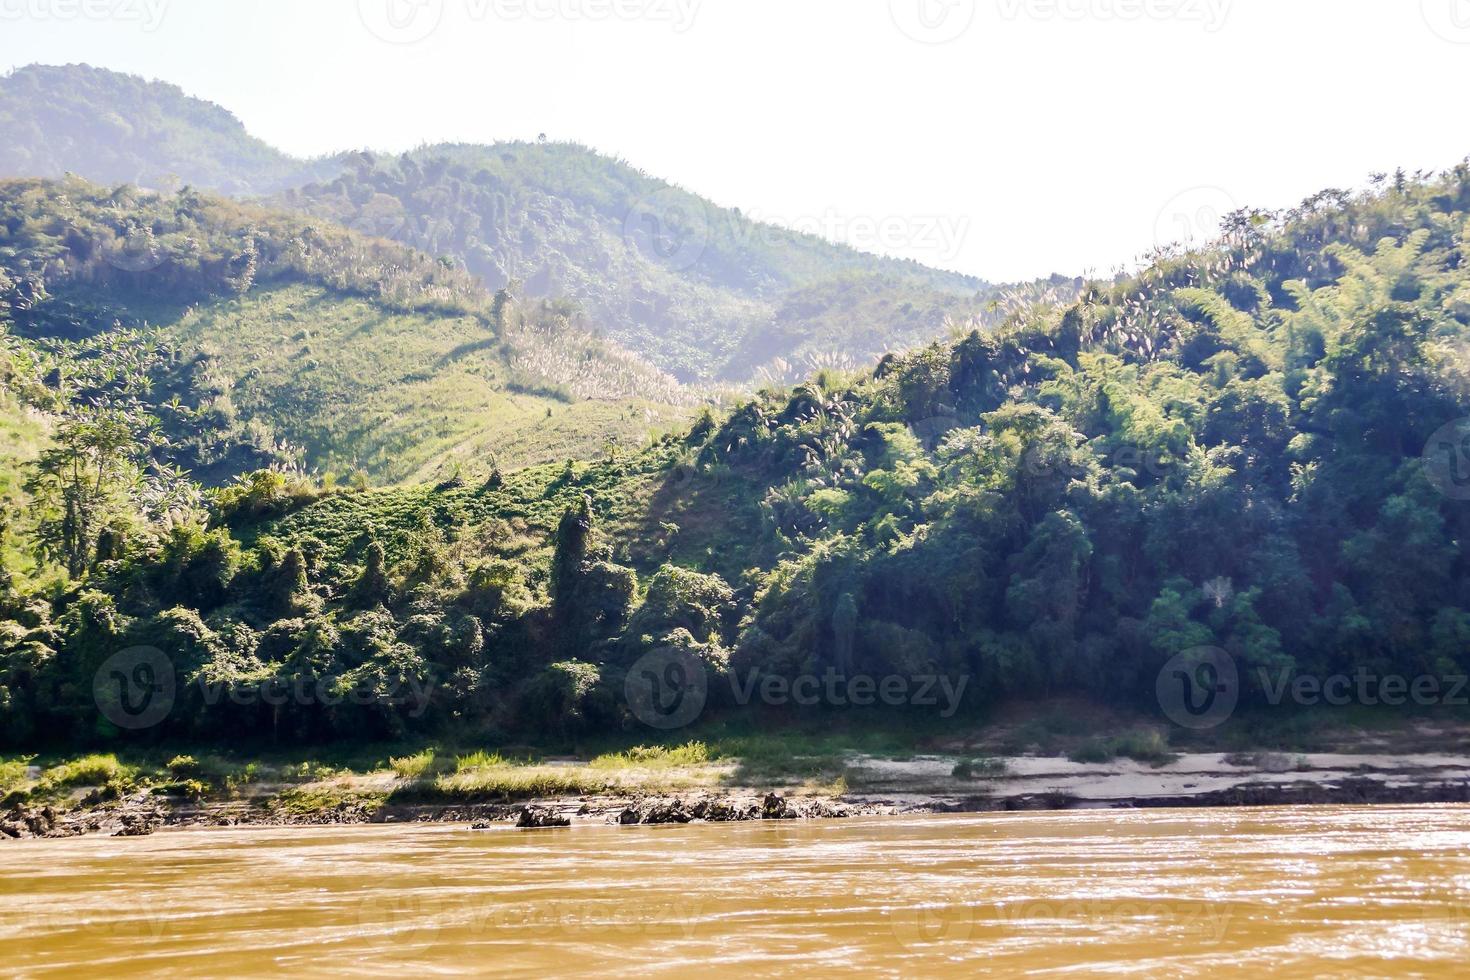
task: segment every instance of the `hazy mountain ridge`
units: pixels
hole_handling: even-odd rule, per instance
[[[84,66],[30,66],[0,79],[0,120],[14,137],[0,152],[0,175],[56,177],[69,171],[95,181],[169,189],[176,182],[241,197],[269,195],[273,203],[455,260],[493,291],[515,281],[528,297],[574,301],[587,327],[607,335],[684,381],[746,382],[763,365],[817,351],[837,351],[859,362],[938,334],[935,306],[980,316],[994,289],[979,279],[862,252],[810,235],[756,221],[582,146],[566,143],[442,144],[392,156],[354,151],[314,161],[296,160],[253,137],[225,109],[187,96],[175,86]],[[794,293],[831,296],[836,310],[849,283],[866,295],[887,290],[896,298],[884,323],[887,333],[861,342],[833,316],[792,320],[787,309]]]
[[[757,222],[581,146],[558,143],[507,143],[490,146],[434,145],[397,157],[354,156],[351,167],[331,181],[286,192],[277,198],[283,204],[460,260],[493,290],[518,281],[529,295],[568,298],[579,304],[592,324],[681,378],[745,381],[762,361],[798,354],[805,345],[841,347],[843,334],[789,338],[783,346],[758,351],[755,343],[793,292],[826,283],[834,288],[866,278],[868,286],[902,292],[927,291],[931,302],[965,299],[977,311],[989,287],[979,280],[867,254],[812,236]],[[933,337],[940,325],[917,316],[900,325],[889,346]],[[875,357],[886,348],[871,345],[847,352],[860,360]]]
[[[173,190],[182,184],[235,196],[266,194],[338,172],[340,159],[298,160],[251,136],[237,117],[218,105],[189,96],[175,85],[83,65],[54,66],[30,65],[0,77],[0,129],[7,137],[0,145],[0,176],[58,178],[70,172],[104,184],[128,183],[151,189]]]

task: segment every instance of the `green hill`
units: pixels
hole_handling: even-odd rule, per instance
[[[462,266],[492,292],[515,282],[526,297],[572,303],[585,324],[682,381],[744,383],[761,374],[786,374],[782,366],[834,351],[858,364],[943,333],[945,318],[985,317],[996,291],[979,279],[881,257],[760,222],[581,146],[559,142],[429,146],[398,156],[347,153],[312,162],[293,159],[252,138],[225,109],[186,96],[174,86],[84,66],[30,66],[0,79],[0,122],[10,139],[0,150],[0,175],[58,177],[69,171],[95,181],[170,190],[179,183],[239,197],[270,195],[271,204],[341,224],[365,235],[391,239]],[[923,225],[914,235],[935,235],[936,229]],[[876,314],[857,326],[850,317]]]
[[[303,219],[192,192],[164,196],[72,180],[0,182],[0,270],[12,283],[14,337],[53,364],[51,390],[106,400],[113,386],[105,377],[76,386],[93,363],[114,361],[127,346],[162,345],[168,352],[148,373],[144,407],[166,419],[177,460],[205,483],[217,484],[269,462],[385,482],[463,470],[483,476],[497,464],[508,467],[598,452],[609,442],[639,443],[651,429],[683,417],[668,405],[689,400],[671,381],[580,329],[556,305],[486,295],[470,277],[404,248]]]
[[[470,483],[355,492],[302,487],[265,475],[215,495],[207,516],[141,531],[88,560],[84,579],[23,615],[0,659],[6,738],[22,744],[43,730],[99,740],[266,735],[288,741],[455,732],[498,745],[535,733],[568,740],[624,729],[649,734],[627,700],[629,673],[645,654],[710,682],[707,717],[755,712],[770,725],[791,714],[735,705],[732,690],[762,679],[825,674],[966,680],[970,710],[1007,698],[1076,692],[1158,712],[1157,681],[1169,663],[1189,671],[1221,649],[1238,669],[1245,709],[1268,706],[1267,685],[1298,672],[1453,678],[1470,670],[1470,572],[1464,450],[1470,407],[1470,163],[1420,181],[1401,177],[1360,195],[1328,191],[1286,214],[1239,213],[1218,247],[1168,256],[1119,283],[1088,283],[1078,300],[1023,308],[993,335],[978,331],[883,361],[873,372],[826,372],[793,390],[778,388],[641,451],[534,468]],[[161,725],[139,734],[109,727],[84,692],[103,657],[138,642],[161,649],[183,678],[249,692],[267,681],[356,694],[332,706],[305,699],[279,707],[186,699]],[[420,711],[389,695],[411,681],[430,693]]]

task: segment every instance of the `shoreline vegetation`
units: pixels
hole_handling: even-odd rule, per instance
[[[206,748],[65,756],[0,756],[0,840],[97,834],[140,836],[163,830],[267,826],[434,822],[534,828],[589,824],[660,824],[938,813],[1152,807],[1258,806],[1323,804],[1470,803],[1470,722],[1444,724],[1444,719],[1356,718],[1353,725],[1294,724],[1272,731],[1251,723],[1210,739],[1095,715],[1064,705],[944,736],[884,732],[820,734],[793,729],[632,747],[593,754],[403,746],[318,748],[314,759],[298,752],[224,753]],[[1240,730],[1254,729],[1261,748],[1241,749]]]

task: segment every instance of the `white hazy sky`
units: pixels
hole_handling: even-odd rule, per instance
[[[1213,215],[1233,205],[1289,206],[1322,187],[1358,185],[1374,170],[1446,167],[1470,154],[1470,0],[0,0],[0,65],[83,62],[172,81],[235,112],[255,135],[300,156],[356,147],[398,151],[425,142],[549,138],[583,142],[747,213],[995,280],[1113,269],[1162,240],[1206,231]]]

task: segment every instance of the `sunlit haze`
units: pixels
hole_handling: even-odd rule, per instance
[[[0,65],[84,62],[170,81],[235,112],[254,134],[296,155],[360,147],[397,151],[427,142],[549,138],[583,143],[748,213],[885,252],[998,280],[1113,268],[1165,238],[1192,231],[1231,204],[1283,208],[1328,184],[1360,185],[1371,171],[1446,167],[1470,153],[1470,133],[1443,124],[1442,101],[1425,95],[1470,91],[1470,6],[1460,0],[688,0],[257,0],[0,0]]]

